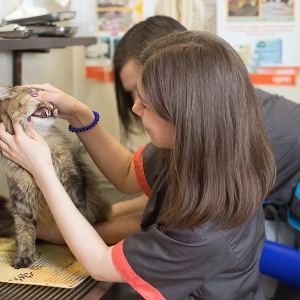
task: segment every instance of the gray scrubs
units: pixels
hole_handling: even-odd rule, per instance
[[[146,299],[197,299],[260,300],[264,299],[263,291],[260,284],[259,261],[264,241],[264,216],[261,206],[251,218],[242,225],[236,228],[224,230],[214,230],[210,223],[190,229],[169,231],[165,233],[161,231],[162,225],[156,221],[165,197],[165,184],[166,174],[163,157],[159,150],[150,143],[144,150],[135,155],[136,173],[142,187],[149,185],[150,190],[150,198],[145,210],[141,226],[142,232],[134,234],[115,246],[113,250],[113,260],[116,267],[130,285]],[[146,188],[145,193],[149,192]]]
[[[258,89],[257,90],[258,99],[261,109],[262,117],[272,144],[272,147],[276,162],[277,172],[276,180],[273,189],[266,199],[278,200],[287,203],[292,200],[295,188],[300,178],[300,105],[277,95],[270,94]]]

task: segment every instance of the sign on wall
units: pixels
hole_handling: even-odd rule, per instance
[[[97,44],[86,47],[85,62],[86,60],[86,74],[87,78],[95,78],[104,82],[109,82],[113,80],[112,69],[112,60],[115,49],[118,43],[126,31],[143,19],[143,0],[116,0],[112,1],[106,0],[97,0],[95,9],[96,11],[96,35],[98,40]]]
[[[296,86],[299,72],[300,60],[300,0],[230,0],[217,0],[217,34],[229,42],[236,50],[239,53],[247,67],[254,84],[271,85],[281,85]]]

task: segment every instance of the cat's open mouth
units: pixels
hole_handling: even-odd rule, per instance
[[[47,102],[44,102],[44,103],[40,105],[40,107],[31,115],[35,117],[42,118],[56,117],[58,116],[58,112],[56,107],[52,104]]]
[[[53,117],[53,115],[52,111],[48,110],[49,109],[42,107],[44,108],[40,108],[33,114],[31,115],[35,117],[44,118]]]

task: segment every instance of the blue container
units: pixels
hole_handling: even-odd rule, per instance
[[[260,272],[265,275],[272,277],[286,283],[299,289],[300,289],[300,252],[294,248],[281,244],[274,242],[269,241],[265,241],[263,251],[260,260]]]

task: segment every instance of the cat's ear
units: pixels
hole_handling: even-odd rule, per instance
[[[6,130],[12,134],[14,134],[14,131],[12,123],[10,118],[8,114],[2,111],[2,109],[0,109],[0,122],[2,122],[5,124],[6,128]],[[1,103],[1,101],[5,100],[9,98],[12,92],[12,91],[11,87],[2,85],[0,84],[0,107],[2,106]]]
[[[14,130],[12,122],[8,114],[7,113],[3,113],[2,115],[1,113],[0,121],[3,122],[6,128],[6,131],[13,135],[15,133]]]
[[[0,85],[0,101],[6,100],[11,94],[11,88],[7,86]]]

